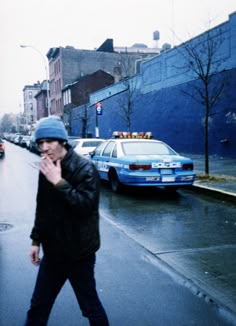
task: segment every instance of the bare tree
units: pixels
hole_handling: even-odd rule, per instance
[[[1,119],[0,124],[0,134],[6,132],[16,132],[16,127],[13,120],[13,114],[7,114],[5,113]]]
[[[222,50],[223,38],[223,34],[221,30],[211,29],[213,30],[209,30],[200,37],[185,43],[178,47],[178,50],[184,58],[185,64],[185,68],[198,80],[190,84],[187,90],[183,91],[183,93],[191,97],[202,105],[205,109],[204,116],[204,141],[205,163],[205,174],[209,176],[209,120],[211,115],[216,114],[215,107],[222,97],[223,91],[225,87],[225,80],[216,75],[222,71],[221,67],[223,62],[220,56]]]
[[[121,81],[123,83],[124,87],[124,91],[122,92],[120,97],[118,101],[119,106],[119,110],[118,113],[124,120],[126,124],[127,130],[127,131],[131,131],[132,120],[132,116],[134,112],[134,105],[137,87],[137,79],[135,76],[135,64],[134,60],[130,54],[128,53],[125,54],[123,53],[120,58]]]
[[[88,104],[84,104],[82,108],[81,106],[81,109],[83,112],[80,118],[82,122],[82,129],[81,127],[82,138],[87,138],[89,135],[88,130],[91,123],[91,115],[89,113],[89,108]]]
[[[123,82],[125,90],[122,94],[118,101],[120,109],[119,112],[120,116],[125,120],[127,131],[131,131],[132,117],[132,116],[134,112],[134,100],[135,96],[136,84],[135,78],[129,78],[131,79],[127,79],[123,80]]]
[[[79,93],[80,100],[79,109],[79,119],[81,122],[81,134],[82,138],[87,138],[88,136],[88,128],[90,124],[91,117],[88,113],[89,106],[88,101],[90,91],[86,86],[86,85],[82,83],[80,84]],[[73,108],[64,108],[64,115],[63,119],[69,135],[71,134],[71,124],[72,114],[71,110],[73,110]]]

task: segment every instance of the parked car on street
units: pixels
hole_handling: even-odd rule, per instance
[[[131,134],[118,132],[120,133],[114,133],[114,138],[109,139],[100,144],[91,154],[91,158],[94,162],[98,170],[101,179],[109,181],[114,192],[120,192],[122,185],[133,186],[140,186],[165,187],[170,190],[175,190],[180,186],[191,186],[195,178],[194,168],[192,159],[180,155],[165,143],[159,140],[151,139],[151,133],[135,133]]]
[[[68,142],[73,148],[77,145],[77,141],[81,138],[78,136],[68,136]]]
[[[29,145],[29,147],[28,148],[30,152],[34,153],[39,155],[40,153],[38,146],[34,138],[34,132],[33,130],[30,136]]]
[[[5,143],[1,137],[0,139],[0,158],[4,158],[5,154]]]
[[[24,148],[28,148],[27,149],[29,148],[30,140],[30,136],[28,135],[23,135],[20,141],[19,145]]]
[[[72,145],[74,149],[74,151],[83,156],[90,158],[90,157],[89,153],[91,152],[99,145],[104,141],[104,139],[96,138],[78,138],[72,140]]]
[[[13,136],[12,141],[15,145],[19,145],[22,137],[23,136],[19,133],[17,133]]]

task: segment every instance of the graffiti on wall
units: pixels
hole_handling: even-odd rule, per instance
[[[236,114],[235,112],[231,112],[231,111],[229,112],[225,115],[226,119],[226,123],[229,124],[236,124]]]

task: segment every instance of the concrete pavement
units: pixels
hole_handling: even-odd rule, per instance
[[[178,255],[171,256],[164,262],[185,278],[187,282],[191,280],[196,292],[199,291],[204,293],[221,306],[226,308],[232,315],[236,317],[236,243],[228,244],[226,238],[225,245],[211,248],[206,253],[202,252],[191,252],[181,253]],[[200,155],[182,154],[192,158],[197,176],[194,186],[195,190],[203,191],[215,197],[219,196],[223,200],[226,198],[230,200],[229,203],[236,204],[236,159],[225,158],[221,158],[213,156],[209,156],[209,165],[210,169],[209,177],[205,179],[204,172],[204,156]],[[200,257],[201,262],[201,266],[198,270],[194,264],[194,260]],[[235,228],[235,239],[236,237],[236,216],[233,217],[234,223],[233,228]],[[227,217],[222,216],[222,220],[227,224]],[[207,256],[207,263],[204,268],[204,260]]]
[[[205,164],[205,160],[203,155],[189,154],[182,154],[192,158],[194,163],[194,168],[197,174],[197,178],[195,182],[194,181],[194,186],[207,190],[218,192],[219,194],[228,195],[236,199],[236,158],[226,158],[214,156],[209,156],[209,178],[204,178]]]

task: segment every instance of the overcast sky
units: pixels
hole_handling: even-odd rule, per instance
[[[46,54],[51,47],[66,46],[73,46],[78,49],[87,49],[92,50],[98,47],[108,38],[112,38],[115,46],[131,46],[135,43],[143,43],[153,48],[153,32],[158,30],[160,34],[159,47],[164,43],[178,44],[191,38],[227,20],[229,15],[236,10],[236,0],[147,0],[67,0],[63,1],[55,0],[2,0],[0,15],[0,40],[1,44],[0,59],[1,68],[0,79],[0,114],[14,112],[23,112],[23,95],[22,91],[25,85],[31,85],[46,78],[45,65],[47,61]],[[30,45],[38,49],[42,56],[32,48],[20,48],[20,44]]]

